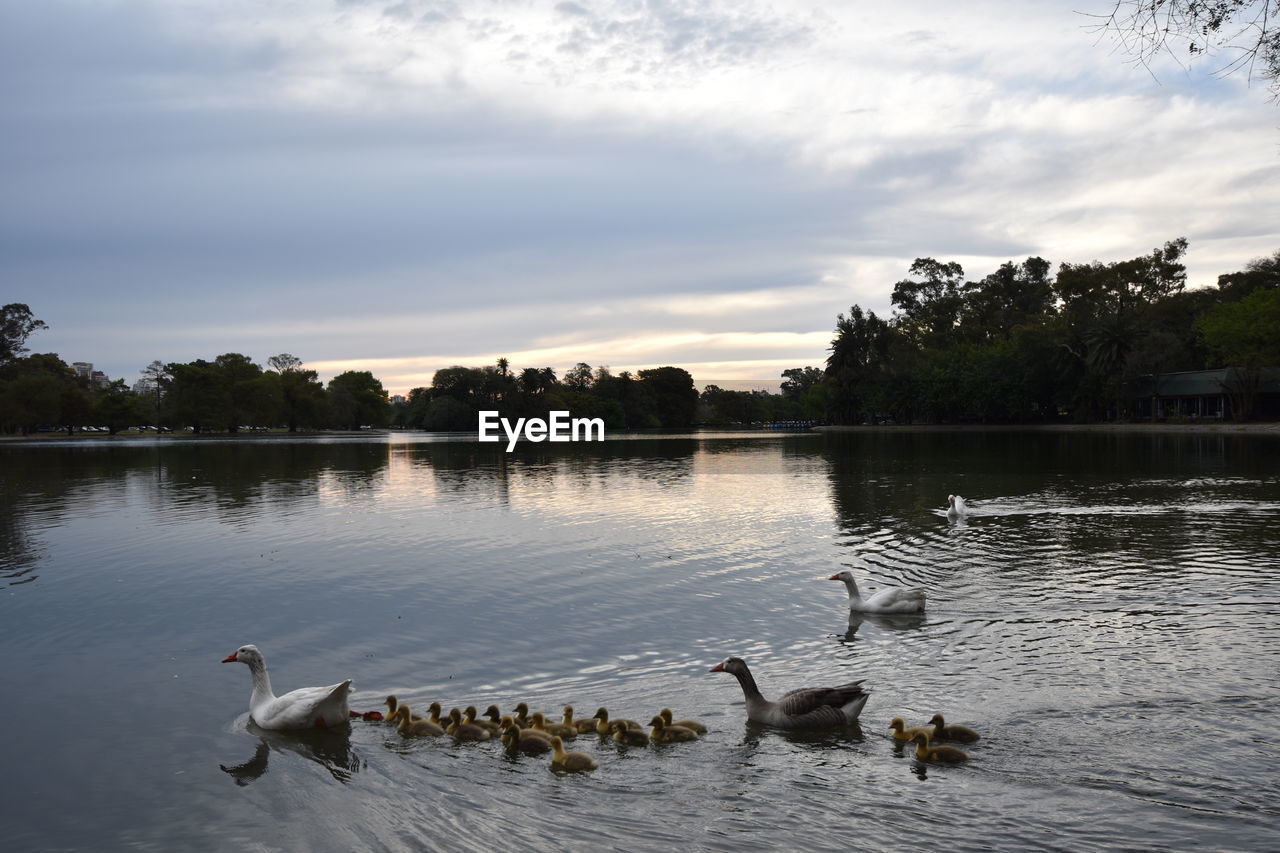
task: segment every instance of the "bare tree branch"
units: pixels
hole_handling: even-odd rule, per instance
[[[1104,14],[1081,12],[1096,22],[1089,26],[1101,38],[1113,38],[1121,51],[1156,77],[1152,65],[1159,56],[1167,55],[1185,70],[1197,56],[1221,56],[1225,61],[1214,72],[1219,78],[1242,72],[1249,81],[1260,78],[1268,81],[1273,100],[1280,99],[1280,33],[1274,25],[1280,14],[1280,0],[1114,0],[1111,10]]]

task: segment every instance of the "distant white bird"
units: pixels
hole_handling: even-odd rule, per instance
[[[325,687],[300,688],[278,697],[274,695],[263,655],[254,645],[245,645],[227,657],[222,662],[243,662],[249,667],[254,682],[250,702],[250,717],[260,728],[271,730],[298,729],[317,727],[331,727],[347,723],[349,719],[348,698],[352,680]]]
[[[963,497],[956,495],[948,495],[947,500],[948,507],[947,512],[947,516],[952,519],[964,517],[967,513],[967,505]]]
[[[892,587],[881,589],[866,598],[862,597],[852,572],[845,570],[830,576],[828,580],[840,580],[845,583],[849,596],[849,609],[856,612],[869,613],[921,613],[925,610],[926,598],[924,590],[917,588],[908,589]]]

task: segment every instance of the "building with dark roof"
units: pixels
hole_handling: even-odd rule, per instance
[[[1264,368],[1254,373],[1235,368],[1154,374],[1139,377],[1132,385],[1135,418],[1158,421],[1174,418],[1221,420],[1236,419],[1240,412],[1245,417],[1268,419],[1280,418],[1280,368]]]

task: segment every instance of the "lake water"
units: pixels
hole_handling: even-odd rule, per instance
[[[1275,850],[1280,833],[1275,724],[1280,692],[1280,441],[1241,434],[875,433],[835,435],[712,434],[609,439],[605,444],[501,447],[424,435],[238,440],[97,439],[0,444],[0,626],[7,690],[3,824],[6,850],[913,850]],[[575,742],[601,762],[592,775],[555,775],[544,758],[508,757],[498,745],[403,739],[387,725],[357,720],[348,733],[265,734],[246,724],[250,673],[220,660],[246,642],[264,650],[277,692],[354,678],[353,709],[374,710],[390,692],[413,704],[573,706],[587,717],[600,705],[643,722],[664,705],[711,727],[699,742],[629,750],[592,737]],[[765,694],[862,677],[872,693],[858,729],[802,736],[748,725],[737,681],[706,670],[731,653],[746,658]],[[886,737],[891,716],[921,724],[936,711],[984,733],[962,767],[923,766]],[[925,586],[931,601],[925,618],[849,620],[844,587],[826,576],[850,567],[865,587]],[[951,491],[971,501],[967,522],[950,522],[941,511]]]

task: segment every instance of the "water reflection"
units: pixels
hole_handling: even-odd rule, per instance
[[[362,760],[352,746],[350,731],[315,729],[292,731],[264,730],[248,720],[244,729],[259,739],[252,756],[240,764],[229,766],[220,764],[219,768],[232,777],[236,785],[244,787],[262,777],[268,771],[269,757],[272,751],[293,753],[321,765],[336,781],[346,784],[362,767]]]
[[[1275,707],[1280,589],[1280,458],[1275,441],[1129,439],[905,434],[901,437],[625,440],[585,449],[524,445],[516,452],[396,437],[302,447],[273,443],[288,463],[204,442],[0,448],[0,571],[41,580],[0,595],[0,632],[17,678],[32,696],[103,695],[103,737],[28,714],[8,756],[27,773],[6,799],[6,838],[22,849],[212,849],[245,839],[278,848],[406,849],[448,837],[452,850],[551,849],[572,837],[582,849],[782,848],[899,849],[908,843],[901,806],[929,793],[919,832],[945,831],[950,849],[1016,851],[1044,845],[1076,851],[1198,846],[1266,850],[1280,823],[1266,764],[1256,762]],[[294,683],[328,683],[335,666],[378,700],[392,691],[416,704],[527,701],[540,708],[607,706],[634,718],[667,705],[712,727],[700,742],[633,751],[578,741],[602,760],[597,775],[558,778],[543,759],[516,758],[495,747],[410,744],[387,727],[353,724],[350,734],[224,733],[216,707],[243,708],[243,696],[204,677],[208,649],[226,651],[228,637],[255,636],[296,656],[286,669]],[[861,729],[826,733],[777,732],[746,722],[740,691],[704,672],[730,650],[762,663],[767,688],[865,678],[871,695]],[[882,728],[893,715],[919,722],[938,710],[988,733],[968,770],[916,763]],[[844,592],[824,578],[851,561],[870,585],[927,588],[928,617],[849,613]],[[980,513],[967,529],[938,523],[946,493],[974,494]],[[135,721],[182,704],[202,709],[165,738]],[[275,771],[246,811],[211,767],[234,756],[222,769],[240,787]],[[855,779],[860,813],[832,815]],[[53,804],[76,800],[79,830]],[[139,837],[138,809],[161,816]],[[169,663],[204,648],[199,668]],[[331,826],[359,827],[336,841],[320,834]],[[109,784],[122,766],[133,784]],[[670,819],[655,827],[654,802]],[[232,829],[210,840],[208,826]]]
[[[843,636],[845,641],[850,642],[855,641],[858,631],[864,624],[868,624],[879,630],[889,632],[902,632],[917,631],[925,627],[928,623],[926,614],[878,614],[849,612],[847,628]]]
[[[742,745],[749,748],[759,748],[766,738],[777,738],[789,744],[818,750],[843,747],[847,745],[864,743],[865,739],[862,728],[858,722],[842,727],[828,729],[808,730],[779,729],[748,720],[744,724],[745,728]]]
[[[387,474],[388,446],[380,443],[331,443],[316,441],[207,441],[9,444],[0,448],[0,577],[11,585],[33,581],[42,548],[41,530],[89,520],[110,509],[127,505],[157,525],[186,525],[200,518],[242,527],[252,527],[265,513],[283,517],[311,512],[325,500],[353,501],[376,495]]]

